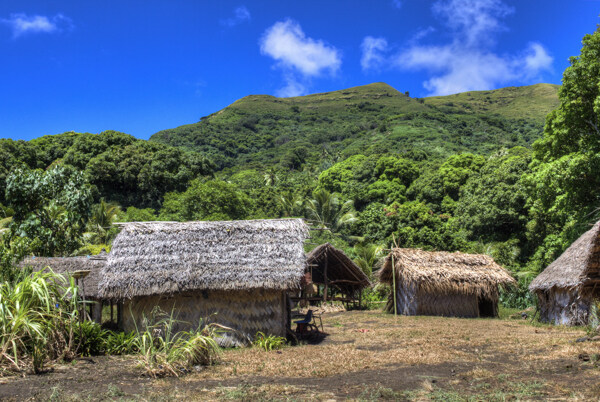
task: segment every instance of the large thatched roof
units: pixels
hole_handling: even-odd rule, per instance
[[[80,290],[85,298],[98,299],[98,285],[100,281],[100,276],[101,270],[106,263],[107,254],[104,252],[96,256],[60,257],[27,257],[18,265],[22,267],[29,266],[35,271],[40,271],[49,266],[53,272],[61,274],[72,274],[77,271],[90,271],[88,275],[79,280],[79,284]]]
[[[571,245],[566,251],[531,282],[529,289],[533,292],[537,291],[548,290],[554,287],[568,289],[579,289],[586,286],[594,286],[600,278],[600,222],[598,222]]]
[[[379,275],[381,282],[392,283],[392,258],[394,262],[397,283],[417,287],[428,292],[441,294],[458,292],[468,294],[474,294],[495,299],[497,294],[499,285],[507,286],[515,283],[509,272],[495,262],[491,257],[484,255],[467,254],[459,252],[434,252],[417,249],[395,248],[386,258]]]
[[[370,286],[370,281],[363,271],[342,251],[336,248],[329,243],[325,243],[312,250],[307,256],[307,262],[312,268],[312,280],[316,283],[324,283],[324,273],[325,263],[327,266],[327,276],[330,283],[343,287],[348,286],[362,288]]]
[[[202,222],[153,222],[125,224],[115,240],[100,282],[100,294],[108,298],[116,299],[201,290],[297,289],[306,266],[303,243],[308,235],[308,228],[301,219],[269,220]]]

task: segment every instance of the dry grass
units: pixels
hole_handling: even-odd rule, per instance
[[[433,317],[396,317],[376,312],[344,312],[323,314],[323,321],[329,336],[319,344],[290,347],[268,352],[254,348],[225,350],[222,364],[175,379],[148,380],[137,377],[128,369],[120,382],[114,383],[124,394],[125,400],[326,400],[330,399],[371,400],[385,399],[400,400],[499,400],[563,399],[596,400],[600,397],[599,342],[573,342],[586,334],[584,329],[534,325],[522,320],[468,319]],[[90,371],[88,384],[85,375],[64,374],[77,379],[70,383],[65,380],[53,380],[65,394],[69,390],[82,398],[101,399],[109,392],[107,383],[98,384],[97,365]],[[25,390],[31,387],[27,379],[13,379],[15,390]],[[38,395],[48,398],[47,377],[40,386],[44,391]],[[111,382],[118,378],[108,366],[105,376],[113,375]],[[30,394],[19,394],[17,400],[26,398]],[[590,356],[589,362],[579,356]]]
[[[233,349],[225,352],[223,364],[201,375],[207,379],[246,375],[279,376],[283,373],[290,377],[322,377],[385,367],[394,364],[408,365],[454,363],[476,363],[489,361],[499,355],[511,356],[526,363],[569,358],[584,353],[595,353],[598,343],[573,343],[574,339],[584,334],[582,330],[545,326],[535,327],[520,321],[461,319],[457,318],[392,316],[375,312],[353,312],[325,315],[324,319],[328,336],[322,344],[291,347],[275,353],[268,353],[255,349]],[[326,325],[336,321],[336,326]]]

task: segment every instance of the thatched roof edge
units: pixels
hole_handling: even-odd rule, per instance
[[[303,243],[308,236],[308,228],[302,219],[274,219],[269,220],[191,222],[138,222],[125,225],[115,240],[100,282],[100,295],[113,299],[126,299],[135,297],[204,290],[298,289],[306,266]]]
[[[365,287],[371,286],[371,282],[367,276],[358,265],[355,264],[343,251],[336,248],[329,243],[325,243],[310,251],[307,255],[307,263],[310,264],[316,262],[321,258],[328,254],[333,256],[341,264],[346,268],[347,272],[355,278],[357,283]]]
[[[85,297],[99,299],[99,292],[98,285],[100,281],[101,271],[106,264],[107,256],[105,252],[99,255],[94,256],[58,257],[44,257],[30,256],[23,259],[18,265],[20,267],[31,267],[35,272],[40,271],[48,267],[54,272],[58,274],[72,274],[77,271],[87,270],[91,272],[84,278],[80,280],[80,287]]]
[[[397,286],[416,287],[428,292],[444,294],[453,293],[474,294],[496,300],[498,292],[498,286],[508,287],[517,283],[507,270],[499,265],[489,256],[474,254],[426,251],[418,249],[394,248],[386,258],[383,266],[379,273],[379,281],[392,284],[392,258],[394,262]]]
[[[592,228],[584,233],[572,244],[553,262],[530,283],[529,290],[533,292],[545,291],[554,288],[560,288],[570,290],[578,290],[582,288],[587,280],[591,270],[598,270],[600,263],[600,222],[597,222]]]

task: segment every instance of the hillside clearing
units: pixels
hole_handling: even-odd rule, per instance
[[[586,333],[581,329],[533,325],[523,320],[467,319],[432,317],[398,317],[370,311],[325,314],[323,318],[328,335],[319,344],[285,348],[280,351],[265,352],[256,348],[226,350],[221,364],[180,378],[152,380],[142,377],[131,357],[97,357],[78,360],[74,363],[56,366],[46,375],[0,378],[0,399],[17,400],[79,400],[88,398],[94,400],[121,398],[128,400],[225,399],[294,399],[413,399],[465,400],[472,399],[501,400],[512,397],[520,399],[571,398],[589,399],[600,397],[600,370],[598,366],[598,342],[574,342]]]

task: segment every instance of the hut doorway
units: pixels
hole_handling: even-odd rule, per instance
[[[484,318],[493,318],[497,316],[496,305],[492,300],[482,297],[478,297],[478,303],[479,317]]]

